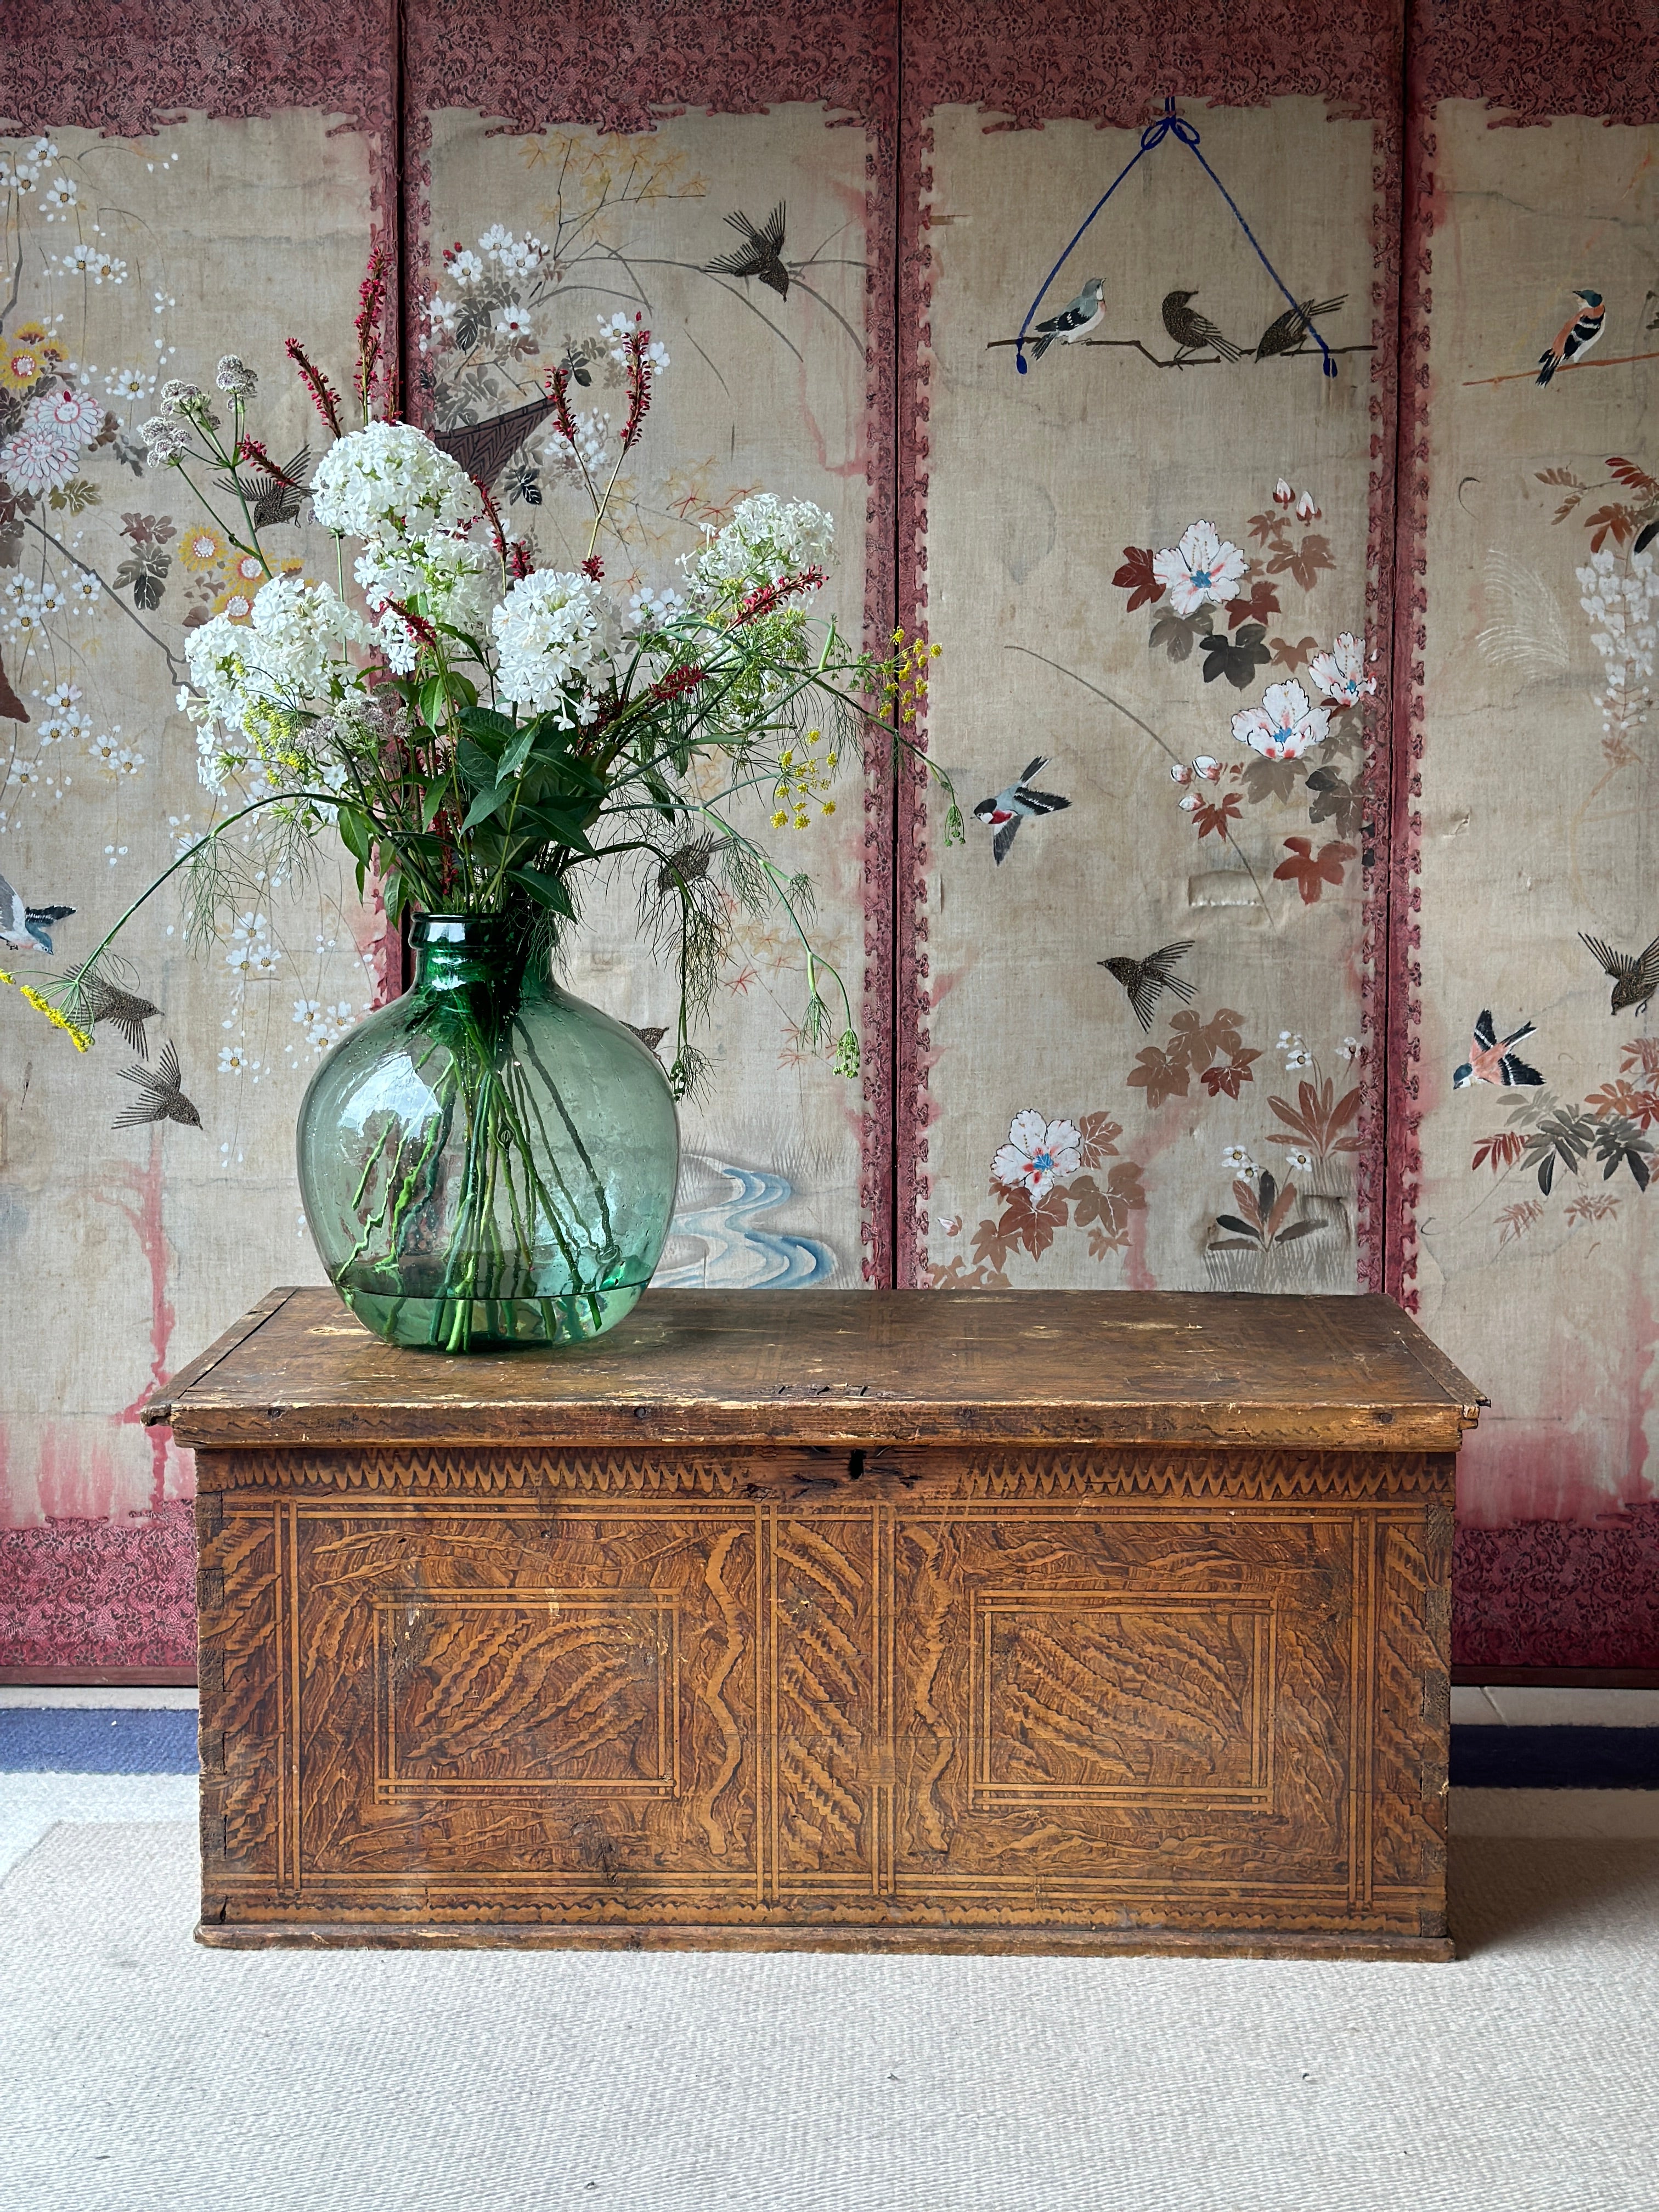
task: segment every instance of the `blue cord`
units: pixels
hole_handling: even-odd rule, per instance
[[[1300,305],[1277,273],[1239,208],[1200,149],[1200,134],[1192,125],[1176,113],[1173,97],[1166,94],[1164,114],[1141,133],[1139,149],[1085,219],[1054,265],[1028,311],[1016,342],[1016,369],[1020,375],[1030,373],[1024,352],[1032,321],[1051,286],[1093,221],[1139,161],[1170,134],[1188,146],[1216,186],[1277,288],[1294,309]],[[1315,338],[1322,356],[1322,374],[1334,379],[1338,372],[1328,344],[1315,325],[1310,322],[1305,329]]]

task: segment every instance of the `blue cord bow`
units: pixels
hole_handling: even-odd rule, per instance
[[[1032,321],[1053,283],[1092,222],[1133,169],[1170,134],[1188,147],[1220,193],[1276,287],[1294,309],[1300,306],[1276,271],[1237,205],[1200,150],[1200,134],[1194,126],[1176,113],[1172,95],[1166,95],[1163,114],[1142,132],[1137,151],[1090,212],[1049,273],[1026,315],[1016,343],[1016,368],[1022,376],[1029,373],[1024,349]],[[1322,351],[1323,375],[1334,379],[1338,372],[1330,349],[1316,326],[1310,323],[1306,326]]]

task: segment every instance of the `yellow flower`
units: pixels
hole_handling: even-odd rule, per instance
[[[84,1053],[93,1043],[92,1036],[76,1025],[35,988],[21,981],[8,971],[0,970],[0,982],[16,988],[21,996],[54,1027],[64,1032],[78,1052]]]
[[[179,558],[186,568],[199,573],[216,568],[223,561],[227,550],[226,540],[213,526],[204,524],[191,528],[185,532],[179,545]]]
[[[933,658],[938,658],[942,652],[942,646],[936,641],[929,647],[929,655]]]
[[[18,328],[0,361],[0,381],[13,389],[22,389],[34,383],[48,368],[54,349],[45,330],[38,323],[29,322]]]
[[[832,800],[827,800],[822,803],[822,811],[823,815],[828,816],[833,815],[836,811],[836,803]]]
[[[229,586],[219,593],[213,603],[212,611],[214,615],[225,614],[234,622],[246,623],[252,618],[252,596],[245,587],[239,584]]]
[[[790,817],[786,810],[780,810],[773,814],[771,817],[772,827],[781,829],[787,825]]]

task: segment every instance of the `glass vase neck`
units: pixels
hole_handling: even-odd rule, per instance
[[[414,918],[409,937],[416,962],[415,982],[417,988],[451,988],[467,984],[515,982],[528,977],[534,937],[533,925],[523,918],[512,915],[452,915],[422,914]]]

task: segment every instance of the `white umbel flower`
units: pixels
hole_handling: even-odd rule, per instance
[[[334,532],[365,538],[419,537],[433,531],[464,528],[483,512],[477,488],[455,461],[421,431],[409,424],[374,422],[337,441],[318,466],[313,489],[313,507],[318,521]]]
[[[595,582],[580,574],[538,570],[514,582],[491,617],[499,653],[497,690],[504,698],[537,712],[569,704],[566,693],[574,684],[589,690],[600,682],[620,641],[621,625],[613,605]],[[597,710],[591,700],[585,699],[574,708],[577,720],[590,721]]]
[[[419,538],[394,542],[371,539],[353,569],[369,611],[379,617],[378,634],[394,671],[404,674],[414,666],[418,641],[391,603],[421,599],[426,617],[471,635],[480,635],[501,594],[501,565],[495,552],[453,532],[432,532]]]

